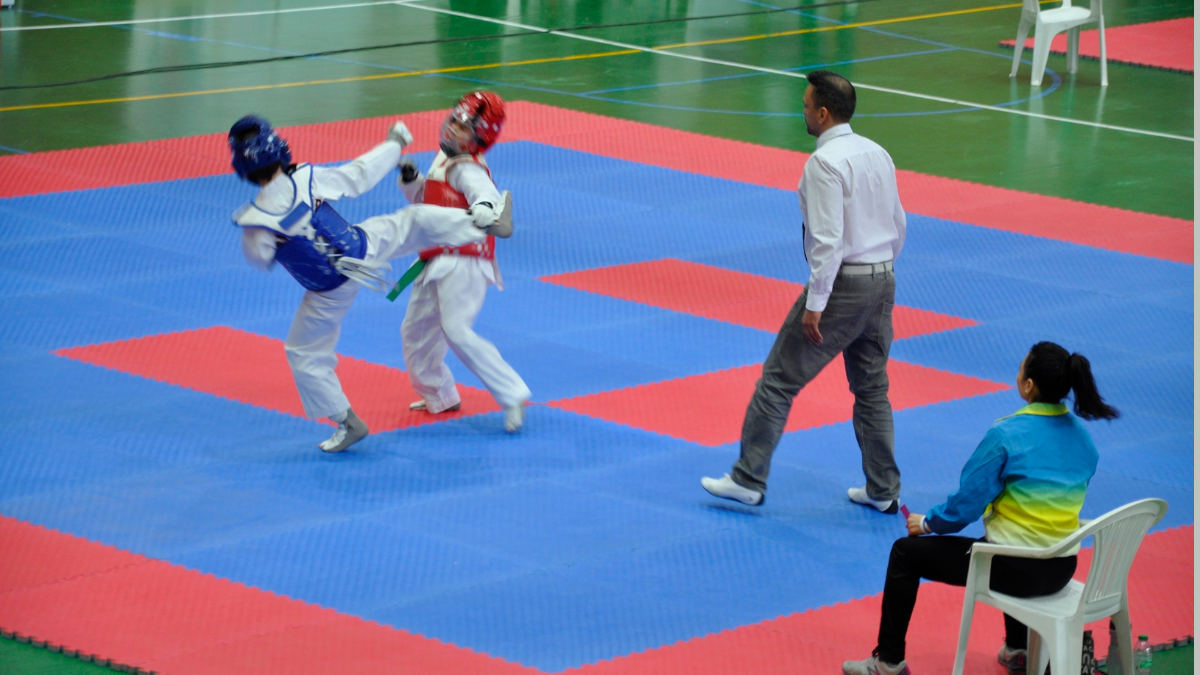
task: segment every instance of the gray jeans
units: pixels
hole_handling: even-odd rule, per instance
[[[900,474],[894,458],[894,433],[892,409],[888,396],[889,382],[886,368],[893,335],[892,314],[895,296],[895,274],[889,271],[859,276],[838,275],[819,325],[823,338],[821,346],[811,343],[804,334],[801,323],[808,292],[802,293],[787,317],[768,356],[745,415],[741,439],[741,454],[730,475],[742,486],[765,491],[772,455],[777,447],[796,395],[839,353],[843,354],[848,385],[854,396],[853,425],[861,454],[867,494],[875,500],[895,499],[899,496]]]

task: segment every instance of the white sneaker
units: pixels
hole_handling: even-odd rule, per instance
[[[484,228],[487,233],[501,238],[507,238],[511,236],[513,232],[512,211],[512,202],[511,193],[506,190],[502,192],[502,201],[498,213],[496,221],[488,227]]]
[[[872,507],[881,512],[888,514],[894,514],[898,512],[899,499],[885,500],[877,500],[873,499],[868,496],[865,488],[852,487],[847,490],[848,497],[852,502],[863,505]]]
[[[911,675],[910,669],[906,666],[906,661],[902,661],[898,664],[889,664],[879,660],[877,656],[873,655],[869,658],[861,661],[847,661],[843,663],[842,669],[843,675]]]
[[[505,412],[504,427],[509,434],[518,432],[522,428],[525,417],[525,406],[523,401],[515,405],[506,407]]]
[[[728,473],[721,478],[702,477],[701,482],[702,487],[711,494],[715,496],[740,502],[744,504],[754,506],[762,504],[764,497],[762,492],[741,486],[734,481]]]
[[[422,399],[411,403],[410,402],[409,409],[413,411],[428,411],[428,405],[426,401]],[[452,412],[460,410],[461,406],[461,402],[453,405],[439,412]],[[438,413],[429,413],[432,414],[440,414]]]
[[[322,442],[318,446],[322,451],[333,453],[340,452],[346,449],[351,445],[361,440],[369,434],[369,430],[367,426],[353,411],[349,409],[346,420],[340,423],[330,438]]]

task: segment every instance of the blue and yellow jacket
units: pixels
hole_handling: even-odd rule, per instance
[[[1090,436],[1077,417],[1069,413],[1065,404],[1032,403],[996,421],[975,450],[962,470],[959,489],[926,514],[927,524],[934,533],[956,533],[982,516],[987,540],[998,544],[1041,547],[1057,542],[1078,528],[1080,514],[1088,484],[1098,465],[1098,453]]]

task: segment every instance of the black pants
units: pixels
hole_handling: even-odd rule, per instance
[[[902,537],[893,543],[887,569],[878,639],[878,658],[889,663],[898,663],[905,658],[905,640],[921,578],[965,587],[969,566],[971,546],[978,540],[959,536]],[[1074,573],[1077,561],[1075,556],[1039,560],[998,556],[993,561],[991,571],[991,589],[1013,596],[1028,597],[1051,594],[1065,587]],[[1025,625],[1005,614],[1006,645],[1013,649],[1025,649],[1027,645],[1027,630]]]

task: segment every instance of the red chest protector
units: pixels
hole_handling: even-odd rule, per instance
[[[453,163],[472,161],[481,166],[490,175],[490,170],[481,155],[469,155],[452,158],[446,156],[443,152],[439,152],[425,180],[423,198],[423,203],[441,206],[466,209],[470,206],[464,194],[454,189],[447,180],[447,171]],[[456,247],[444,246],[420,251],[419,258],[425,262],[440,255],[451,254],[494,260],[495,254],[495,237],[489,234],[484,241]]]

